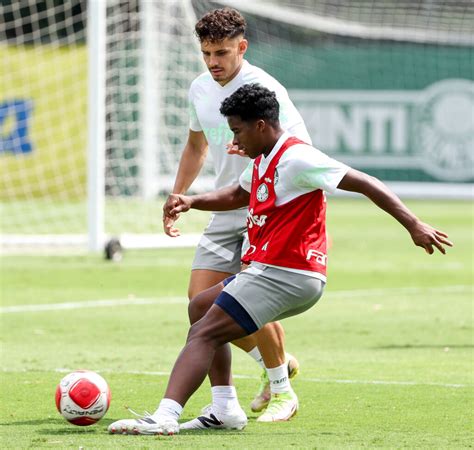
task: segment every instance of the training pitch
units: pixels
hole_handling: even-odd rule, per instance
[[[260,372],[255,363],[238,349],[233,350],[235,382],[241,404],[249,416],[249,425],[241,432],[189,432],[170,437],[107,435],[106,428],[111,421],[132,416],[125,408],[154,411],[164,391],[171,367],[185,340],[187,331],[186,291],[193,249],[127,251],[121,263],[106,262],[101,255],[75,256],[5,255],[1,257],[1,319],[0,448],[225,448],[229,449],[290,448],[467,448],[473,446],[473,336],[472,332],[473,222],[472,204],[466,202],[414,201],[407,203],[421,219],[447,232],[456,246],[445,255],[428,255],[413,245],[407,232],[391,218],[366,200],[330,199],[328,213],[331,239],[328,282],[323,298],[307,313],[284,321],[288,350],[300,359],[301,373],[292,384],[300,399],[300,412],[289,423],[259,424],[248,406],[259,384]],[[54,394],[57,383],[67,372],[80,368],[98,371],[108,382],[113,393],[110,410],[99,424],[83,428],[68,424],[55,409]],[[211,399],[207,381],[185,407],[182,420],[192,419]]]

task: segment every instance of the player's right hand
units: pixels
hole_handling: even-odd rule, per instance
[[[170,194],[168,198],[163,207],[163,218],[164,230],[166,234],[172,237],[180,236],[179,229],[174,227],[174,222],[178,219],[181,212],[185,212],[189,210],[191,206],[191,201],[190,197],[184,195],[174,194]]]
[[[448,234],[434,228],[428,224],[418,221],[412,227],[409,231],[415,245],[424,248],[427,254],[433,254],[435,248],[443,254],[446,254],[446,247],[453,247],[453,243],[448,240]]]
[[[174,227],[175,221],[179,218],[179,214],[170,215],[170,211],[174,208],[179,204],[179,200],[177,194],[170,194],[163,207],[163,227],[165,234],[171,237],[176,237],[180,235],[179,229]]]

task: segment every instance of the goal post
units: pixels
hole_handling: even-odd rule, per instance
[[[474,3],[461,0],[396,0],[374,1],[284,0],[56,0],[52,3],[44,0],[4,1],[0,10],[0,202],[1,249],[101,250],[109,237],[118,236],[126,249],[196,243],[196,234],[177,240],[167,239],[161,231],[161,206],[165,194],[172,189],[178,163],[188,135],[188,89],[193,79],[206,70],[193,29],[197,19],[213,8],[227,6],[238,8],[247,19],[249,46],[246,59],[276,77],[286,88],[303,117],[315,145],[332,156],[382,179],[404,197],[473,199],[474,98]],[[213,165],[209,160],[192,188],[193,192],[213,189]],[[200,229],[190,223],[186,228],[198,234]]]
[[[88,216],[88,248],[92,251],[99,251],[104,247],[105,233],[104,225],[105,191],[105,135],[106,77],[106,3],[99,0],[90,0],[89,3],[87,19],[88,23],[87,45],[88,51],[88,162],[87,192]]]

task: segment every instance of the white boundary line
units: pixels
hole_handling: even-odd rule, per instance
[[[188,300],[184,297],[137,298],[132,297],[130,298],[95,300],[89,300],[73,302],[66,302],[41,304],[6,306],[0,308],[0,314],[51,311],[118,306],[139,305],[164,304],[185,304]],[[428,288],[420,287],[402,287],[396,288],[374,289],[344,290],[326,292],[323,297],[339,298],[377,297],[391,294],[402,295],[416,295],[422,293],[433,294],[450,292],[453,293],[466,293],[474,291],[474,286],[470,285],[448,285]]]
[[[405,381],[377,380],[358,380],[336,379],[306,378],[299,377],[298,380],[304,382],[324,384],[352,384],[371,385],[394,386],[428,386],[448,388],[472,388],[474,385],[467,384],[451,383],[427,382]],[[170,372],[158,371],[118,371],[111,369],[102,369],[95,372],[106,374],[108,373],[113,374],[136,375],[166,377],[170,376]],[[57,368],[53,370],[31,370],[19,369],[21,370],[7,369],[4,368],[0,370],[5,373],[22,373],[45,372],[69,373],[74,371],[74,369],[66,368]],[[245,375],[233,374],[234,379],[239,379],[258,380],[260,377]]]
[[[0,314],[14,313],[37,312],[79,309],[86,308],[94,308],[118,306],[139,305],[162,304],[186,304],[188,300],[183,297],[165,297],[161,298],[128,298],[118,299],[96,300],[57,303],[43,304],[23,305],[0,307]]]

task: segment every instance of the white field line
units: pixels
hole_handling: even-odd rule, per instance
[[[0,314],[65,310],[88,308],[93,308],[119,306],[136,305],[167,304],[176,304],[187,303],[187,299],[183,297],[138,298],[131,297],[130,298],[99,300],[92,300],[73,302],[66,302],[42,304],[24,305],[6,306],[0,308]],[[411,287],[391,288],[330,291],[325,293],[323,297],[332,298],[383,297],[387,295],[414,295],[423,294],[458,293],[472,293],[474,289],[473,285],[445,285],[447,286],[433,287],[429,288],[423,287]]]
[[[310,378],[306,378],[298,377],[298,380],[304,382],[324,384],[356,384],[369,385],[402,386],[430,386],[448,388],[472,388],[474,385],[453,383],[426,382],[408,381],[374,380],[356,380],[334,379]],[[114,374],[139,375],[150,376],[169,377],[170,372],[158,371],[118,371],[111,369],[103,369],[101,370],[96,370],[98,373],[107,374],[107,373]],[[259,380],[260,378],[256,376],[233,374],[234,379],[242,379]],[[2,372],[12,373],[25,372],[37,372],[30,370],[21,370],[7,369],[3,368]],[[69,373],[75,370],[68,368],[56,368],[53,372],[64,373]],[[44,370],[39,370],[39,372],[44,372]]]
[[[95,300],[72,302],[67,302],[44,304],[8,306],[0,308],[0,314],[14,313],[35,312],[66,310],[88,308],[94,308],[118,306],[137,305],[164,304],[183,304],[188,301],[183,297],[164,297],[162,298],[129,298],[117,299]]]

